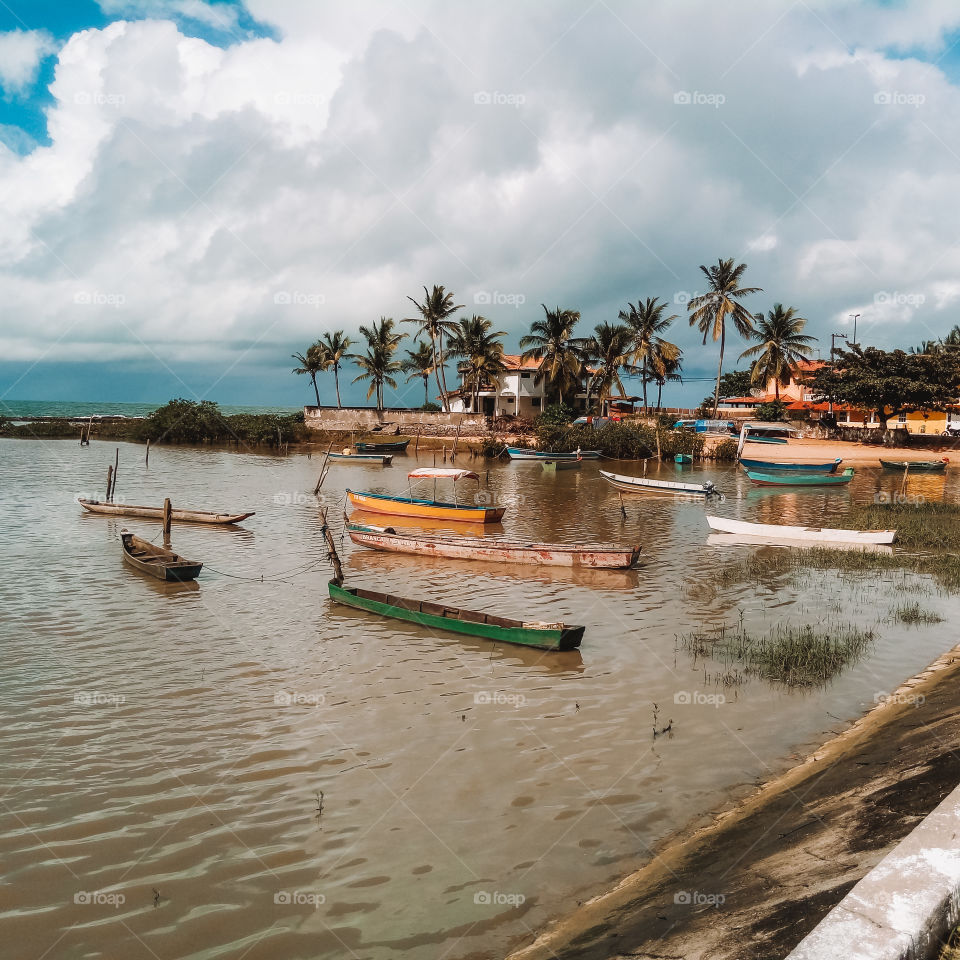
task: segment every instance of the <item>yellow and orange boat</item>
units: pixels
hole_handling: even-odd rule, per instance
[[[506,507],[487,506],[481,502],[473,505],[418,498],[368,492],[354,491],[348,488],[346,492],[351,504],[366,511],[394,516],[403,516],[477,523],[493,523],[502,520]],[[479,488],[479,476],[471,471],[448,468],[420,468],[407,475],[411,479],[450,479],[455,482],[461,479],[477,479]]]

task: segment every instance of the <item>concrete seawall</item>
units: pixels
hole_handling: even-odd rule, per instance
[[[486,417],[472,414],[431,412],[413,409],[387,409],[380,411],[369,408],[335,408],[308,406],[304,408],[304,421],[307,428],[320,431],[347,431],[368,432],[378,428],[387,433],[415,434],[418,430],[425,434],[442,434],[456,432],[458,427],[463,435],[485,434],[488,430]]]

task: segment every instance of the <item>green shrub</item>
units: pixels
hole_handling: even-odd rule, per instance
[[[572,452],[579,448],[583,450],[600,450],[605,457],[620,459],[648,459],[656,456],[658,434],[661,459],[671,459],[678,453],[685,453],[700,457],[703,449],[703,437],[688,431],[673,431],[638,423],[612,423],[596,429],[586,425],[564,427],[544,425],[537,430],[537,444],[539,449],[557,452]]]
[[[544,410],[535,420],[535,426],[565,425],[571,423],[576,417],[575,411],[565,404],[558,403],[547,406]]]
[[[730,438],[719,443],[713,448],[712,455],[713,459],[719,461],[733,461],[737,460],[738,440]]]
[[[778,422],[783,420],[786,412],[786,404],[781,400],[775,400],[766,403],[762,403],[757,406],[755,410],[754,419],[766,422]]]
[[[424,403],[420,408],[421,411],[434,413],[436,412],[440,412],[442,408],[437,404],[431,401]]]
[[[286,415],[264,414],[238,414],[224,417],[215,401],[198,402],[177,398],[159,408],[138,426],[137,439],[160,443],[234,443],[240,445],[263,445],[276,446],[305,439],[307,433],[302,412]]]

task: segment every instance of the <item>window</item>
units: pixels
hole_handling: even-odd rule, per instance
[[[531,398],[531,401],[533,408],[538,409],[541,407],[541,398]]]
[[[521,375],[521,379],[525,380],[529,380],[531,376],[532,375],[528,372],[522,372]]]
[[[898,423],[903,424],[907,423],[907,415],[905,412],[901,412],[898,417]]]

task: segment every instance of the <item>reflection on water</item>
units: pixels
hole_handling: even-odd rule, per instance
[[[345,486],[404,492],[413,456],[396,457],[392,470],[333,463],[322,493],[350,584],[515,616],[587,624],[581,650],[558,655],[458,637],[332,605],[325,592],[330,573],[314,489],[319,458],[156,447],[145,469],[142,448],[121,443],[118,500],[256,509],[240,530],[174,524],[173,548],[205,563],[196,584],[166,586],[123,565],[117,533],[122,525],[151,540],[160,534],[156,523],[85,516],[72,498],[101,481],[116,444],[0,440],[0,490],[6,523],[0,558],[10,575],[0,581],[4,670],[0,677],[0,746],[4,758],[0,845],[7,881],[0,911],[5,939],[26,956],[341,958],[498,956],[556,913],[599,890],[645,859],[657,840],[780,768],[790,753],[824,737],[832,716],[853,717],[953,643],[949,623],[958,606],[924,579],[888,572],[860,580],[811,571],[797,583],[779,574],[721,591],[714,576],[723,564],[770,548],[749,546],[707,549],[706,511],[753,521],[825,525],[851,503],[900,492],[903,477],[861,468],[846,490],[759,491],[730,466],[686,468],[683,479],[713,480],[727,501],[708,504],[641,497],[619,497],[590,464],[546,478],[538,463],[481,466],[482,490],[508,509],[502,527],[429,526],[429,530],[543,540],[643,543],[640,570],[576,571],[428,560],[355,548],[341,530]],[[752,627],[842,620],[878,628],[880,636],[866,659],[822,690],[792,692],[755,680],[729,691],[722,706],[690,694],[714,692],[711,669],[678,649],[679,635],[741,618]],[[946,623],[908,628],[886,620],[891,607],[918,594]],[[955,500],[957,485],[949,474],[908,478],[906,493]],[[652,741],[654,706],[673,733]],[[677,478],[669,464],[647,470],[649,477]],[[611,470],[640,474],[640,465],[621,463]],[[379,515],[375,525],[402,525]]]

